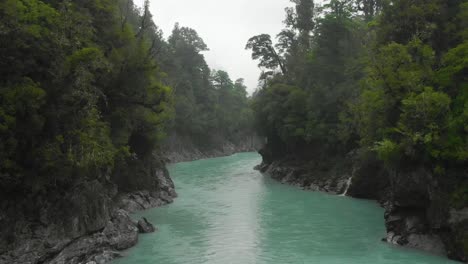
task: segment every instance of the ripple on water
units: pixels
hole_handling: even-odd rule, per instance
[[[393,264],[400,263],[423,264],[455,263],[446,259],[417,251],[398,248],[379,241],[385,234],[382,209],[374,202],[303,191],[293,187],[280,184],[251,169],[262,160],[256,153],[245,153],[228,157],[175,164],[170,166],[170,171],[175,183],[179,195],[174,204],[140,213],[159,227],[159,232],[140,236],[140,244],[127,252],[128,256],[115,261],[115,264],[263,264],[298,264],[302,263],[351,264]]]

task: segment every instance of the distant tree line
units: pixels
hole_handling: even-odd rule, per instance
[[[210,147],[220,142],[212,140],[216,138],[236,142],[252,134],[253,113],[249,105],[247,90],[243,79],[232,80],[226,71],[209,69],[202,52],[209,50],[207,46],[195,30],[176,24],[167,42],[161,50],[161,67],[167,75],[165,82],[174,89],[176,117],[172,122],[169,131],[178,135],[190,138],[192,142],[200,147],[206,146]]]

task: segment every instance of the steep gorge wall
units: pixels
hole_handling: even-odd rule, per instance
[[[468,172],[463,168],[454,169],[446,173],[444,178],[436,177],[431,171],[421,167],[410,167],[396,171],[391,171],[373,155],[360,155],[356,153],[351,153],[344,157],[335,157],[325,161],[319,157],[315,159],[292,155],[283,158],[273,157],[265,148],[260,151],[265,161],[257,168],[284,183],[291,184],[307,190],[320,191],[343,195],[349,183],[346,195],[358,198],[378,200],[385,209],[385,223],[387,230],[387,235],[383,240],[393,244],[419,249],[447,256],[455,260],[468,261],[468,208],[463,200],[463,194],[458,194],[458,203],[453,200],[457,197],[456,190],[463,192],[463,179],[468,179]]]
[[[453,204],[452,197],[453,193],[461,182],[457,180],[451,182],[449,174],[458,174],[455,178],[467,176],[465,172],[456,169],[448,173],[445,178],[436,177],[429,169],[422,167],[416,167],[408,169],[403,169],[388,172],[388,177],[390,184],[387,189],[388,197],[384,200],[385,216],[385,222],[387,230],[386,242],[416,248],[440,254],[444,254],[456,260],[468,261],[468,217],[466,204],[460,207]]]
[[[175,187],[163,162],[159,158],[154,161],[146,163],[140,172],[136,172],[129,177],[139,177],[141,173],[146,174],[148,188],[130,189],[125,190],[115,180],[116,175],[106,174],[99,179],[89,181],[83,180],[73,183],[69,188],[30,193],[24,190],[12,190],[7,193],[0,194],[0,264],[29,263],[33,264],[40,263],[87,263],[91,261],[98,263],[103,263],[120,256],[119,251],[134,246],[138,240],[138,232],[145,232],[146,221],[135,222],[129,215],[130,212],[146,209],[169,203],[176,197]]]

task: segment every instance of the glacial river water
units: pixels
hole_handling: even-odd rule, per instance
[[[126,252],[127,257],[114,261],[115,264],[298,264],[306,263],[319,264],[386,264],[392,263],[425,264],[454,263],[444,258],[413,250],[403,249],[379,241],[385,236],[383,209],[375,202],[306,191],[278,183],[252,169],[262,160],[256,153],[244,153],[228,157],[175,164],[170,166],[171,175],[175,182],[179,196],[173,204],[140,213],[159,228],[158,232],[141,236],[138,245]]]

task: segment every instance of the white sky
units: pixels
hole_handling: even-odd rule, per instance
[[[250,94],[255,90],[260,72],[257,66],[257,62],[252,60],[250,52],[244,49],[247,41],[250,37],[258,34],[265,33],[276,36],[283,27],[282,21],[285,17],[284,8],[293,4],[288,0],[150,0],[152,13],[156,23],[163,31],[166,38],[170,35],[175,23],[179,22],[181,26],[185,26],[195,29],[209,47],[210,51],[204,53],[208,64],[213,69],[224,70],[228,72],[233,80],[244,78]],[[135,3],[141,5],[144,0],[135,0]]]

